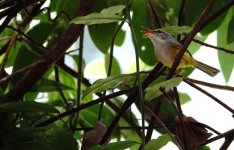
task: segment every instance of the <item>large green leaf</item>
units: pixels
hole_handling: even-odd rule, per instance
[[[151,26],[150,25],[150,21],[151,19],[149,14],[147,13],[149,12],[145,0],[136,0],[138,1],[134,1],[132,9],[133,9],[133,13],[132,18],[133,26],[135,33],[137,41],[137,49],[139,53],[139,57],[140,57],[142,61],[149,65],[154,65],[156,61],[156,59],[154,53],[154,49],[153,45],[148,38],[143,38],[143,35],[141,31],[142,30],[142,26],[147,27]]]
[[[70,23],[79,24],[84,24],[88,25],[99,24],[107,23],[118,22],[124,19],[122,17],[122,12],[125,7],[124,5],[116,5],[118,6],[114,6],[104,9],[99,13],[93,13],[86,16],[77,17],[73,19]]]
[[[111,75],[116,75],[121,73],[121,69],[119,64],[116,58],[114,57],[113,56],[112,63]],[[109,68],[110,54],[106,54],[105,59],[105,67],[107,73]]]
[[[173,35],[176,35],[184,33],[188,33],[193,29],[191,27],[187,26],[167,26],[163,28],[161,28],[162,30],[167,32]]]
[[[163,93],[160,90],[161,87],[166,89],[164,90],[167,91],[173,87],[175,87],[181,83],[183,79],[184,78],[178,77],[175,78],[173,78],[169,80],[164,81],[155,85],[151,86],[146,89],[145,100],[148,101],[152,100],[157,97],[161,95]]]
[[[228,44],[227,37],[229,31],[228,30],[227,31],[228,27],[230,20],[231,22],[232,16],[234,9],[232,8],[233,9],[229,10],[228,14],[225,18],[225,19],[219,28],[218,27],[217,34],[217,44],[219,47],[223,47],[228,49],[233,50],[234,44],[234,42]],[[218,51],[218,56],[221,67],[222,72],[224,76],[226,82],[228,82],[230,78],[230,76],[232,72],[234,64],[233,55],[228,54],[230,53],[221,52],[223,51]]]
[[[111,23],[109,24],[103,24],[88,26],[89,32],[90,35],[92,40],[95,45],[102,53],[106,54],[108,51],[108,50],[110,47],[112,39],[113,36],[116,31],[118,24],[116,23]]]
[[[198,149],[199,150],[212,150],[207,146],[203,146]]]
[[[59,113],[59,111],[52,106],[48,105],[49,104],[40,103],[32,101],[27,101],[23,102],[19,101],[20,102],[11,102],[3,104],[0,105],[0,112],[12,112],[10,113],[14,112],[18,113],[19,112],[35,112],[52,113]]]
[[[105,54],[109,51],[108,50],[110,47],[113,36],[115,34],[118,24],[119,23],[110,23],[106,24],[102,24],[92,25],[88,26],[89,33],[92,40],[95,45],[99,50]],[[105,9],[111,6],[114,4],[119,4],[116,6],[120,7],[118,6],[122,7],[122,5],[119,5],[120,2],[111,3],[114,1],[98,0],[97,0],[95,1],[94,10],[96,12],[100,12]],[[114,14],[117,16],[122,16],[118,14],[119,15]],[[105,12],[104,10],[104,14],[106,15]],[[118,9],[119,11],[119,8]]]
[[[124,150],[131,147],[132,146],[139,143],[135,142],[136,141],[120,141],[118,142],[110,143],[104,146],[98,145],[91,148],[90,150]]]
[[[154,139],[148,142],[145,147],[144,150],[158,150],[165,146],[167,143],[171,141],[171,137],[167,134],[160,136],[156,139]]]
[[[120,29],[115,39],[115,45],[120,46],[122,45],[125,39],[126,33],[125,31],[121,29],[121,31]]]
[[[98,24],[109,23],[118,22],[122,20],[122,16],[116,15],[112,15],[97,13],[94,13],[90,14],[86,16],[81,17],[77,17],[70,22],[70,23],[79,24],[84,24],[89,25]]]
[[[39,84],[38,84],[34,86],[30,89],[30,92],[55,92],[59,90],[63,91],[64,90],[74,90],[73,88],[58,82],[53,80],[43,79],[41,79]]]
[[[110,76],[104,79],[100,79],[96,81],[91,85],[93,86],[88,87],[84,93],[83,97],[84,97],[90,94],[99,93],[105,91],[109,89],[111,89],[115,88],[121,84],[132,79],[136,77],[136,75],[132,74],[123,74],[121,75],[116,75]]]

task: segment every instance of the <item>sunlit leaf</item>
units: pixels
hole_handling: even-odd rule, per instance
[[[203,146],[198,149],[199,150],[212,150],[207,146]]]
[[[91,150],[124,150],[131,147],[132,146],[138,143],[134,141],[119,141],[121,142],[117,142],[106,144],[108,145],[102,146],[98,145],[90,149]]]
[[[121,46],[123,43],[125,39],[126,33],[127,32],[121,29],[118,33],[115,40],[115,45],[117,46]]]
[[[118,25],[117,23],[111,23],[107,24],[101,24],[88,26],[89,32],[92,40],[95,45],[102,53],[106,54],[108,51],[111,45],[112,38],[115,32]]]
[[[115,57],[113,57],[112,62],[111,75],[116,75],[121,73],[121,69],[119,64]],[[106,54],[105,59],[105,67],[107,73],[109,68],[110,54]]]
[[[181,83],[183,79],[184,78],[178,77],[174,78],[173,78],[169,80],[164,81],[155,85],[151,86],[146,89],[145,100],[148,101],[149,101],[161,95],[163,93],[160,90],[161,87],[166,89],[164,90],[167,91],[173,87],[175,87]]]
[[[126,6],[122,5],[118,5],[114,6],[104,9],[99,13],[104,14],[113,15],[120,14],[121,15],[123,10],[124,10]]]
[[[154,139],[148,142],[145,147],[144,150],[158,150],[165,146],[167,143],[171,141],[171,137],[167,134],[160,136],[156,139]]]
[[[192,27],[186,26],[166,26],[165,28],[161,28],[162,30],[171,34],[174,35],[185,33],[189,33],[192,29]]]
[[[191,102],[191,98],[188,94],[184,93],[179,93],[180,102],[182,105],[189,102],[190,100]]]
[[[109,77],[104,79],[100,79],[94,82],[92,86],[88,87],[86,91],[84,93],[83,97],[85,97],[85,96],[90,94],[99,93],[105,91],[109,89],[113,89],[119,85],[127,81],[133,79],[131,78],[135,78],[135,75],[133,74],[124,74],[120,75],[116,75],[110,76]]]
[[[123,19],[121,13],[122,15],[122,12],[125,7],[124,5],[117,5],[119,6],[114,6],[104,9],[99,13],[93,13],[86,16],[78,17],[77,17],[70,22],[70,23],[79,24],[84,24],[89,25],[98,24],[109,23],[121,21]]]
[[[122,20],[122,17],[117,15],[111,15],[96,13],[92,13],[92,14],[85,16],[81,17],[77,17],[70,22],[70,23],[79,24],[84,24],[88,25],[99,24],[108,23],[117,22]]]
[[[156,59],[154,53],[154,49],[153,45],[148,38],[143,38],[142,30],[142,26],[146,27],[150,27],[151,23],[150,22],[151,19],[149,14],[149,10],[145,1],[146,0],[136,0],[138,1],[134,1],[132,8],[133,12],[132,18],[133,24],[133,26],[135,33],[137,41],[137,48],[139,55],[140,59],[145,63],[149,65],[154,65],[156,61]]]

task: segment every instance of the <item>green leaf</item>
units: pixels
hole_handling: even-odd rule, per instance
[[[115,6],[114,6],[104,9],[100,12],[101,14],[114,15],[118,14],[122,15],[122,13],[126,6],[124,5],[117,5]]]
[[[88,26],[89,33],[93,42],[98,49],[103,53],[105,54],[109,51],[108,50],[110,47],[112,39],[113,36],[116,31],[118,24],[116,23],[112,23],[108,24],[103,24]]]
[[[91,85],[93,86],[88,87],[84,93],[83,97],[84,97],[90,94],[99,93],[105,91],[109,89],[112,89],[118,86],[126,81],[131,80],[131,79],[136,77],[135,76],[134,74],[123,74],[119,75],[116,75],[110,76],[104,79],[100,79],[96,81]]]
[[[229,21],[227,35],[227,44],[230,44],[234,42],[234,35],[232,31],[233,31],[234,23],[234,16],[231,17],[233,18]]]
[[[233,48],[234,46],[234,42],[227,44],[227,36],[229,31],[228,30],[227,31],[229,23],[232,19],[232,15],[234,10],[233,8],[229,10],[228,14],[223,22],[217,30],[217,45],[220,47],[226,48],[232,50],[234,50]],[[225,81],[228,82],[230,78],[233,68],[234,64],[233,57],[234,56],[227,53],[220,51],[218,51],[218,56],[221,68]]]
[[[103,146],[101,145],[97,145],[95,146],[89,149],[92,150],[104,150]]]
[[[136,0],[138,1],[134,1],[132,8],[133,13],[132,18],[133,26],[135,33],[137,41],[137,48],[139,55],[140,59],[145,63],[149,65],[154,65],[156,61],[156,58],[154,54],[154,49],[153,45],[150,41],[149,39],[143,37],[142,30],[142,26],[147,27],[151,26],[149,15],[149,9],[146,4],[145,1],[146,0]]]
[[[207,146],[203,146],[198,149],[199,150],[212,150]]]
[[[111,76],[112,75],[116,75],[121,73],[121,69],[119,64],[115,57],[113,57],[112,62]],[[110,54],[106,54],[105,59],[105,66],[106,72],[108,72],[109,66]]]
[[[145,147],[144,150],[158,150],[165,146],[167,143],[171,141],[171,137],[167,134],[160,136],[156,139],[154,139],[148,142]]]
[[[167,91],[173,87],[175,87],[181,83],[183,79],[182,77],[175,77],[177,78],[173,78],[169,80],[164,81],[155,85],[148,87],[146,90],[145,100],[148,101],[149,101],[161,95],[163,93],[160,91],[160,87],[166,88],[165,89],[165,91]]]
[[[109,144],[104,146],[105,150],[124,150],[131,147],[132,146],[139,143],[135,142],[136,141],[120,141],[118,142],[111,143]]]
[[[70,23],[79,24],[83,24],[90,25],[97,24],[110,23],[117,22],[123,20],[122,16],[122,12],[125,7],[124,5],[116,5],[118,6],[114,6],[104,9],[99,13],[93,13],[85,16],[79,17],[74,18]]]
[[[188,94],[184,93],[179,93],[179,96],[181,105],[182,105],[189,102],[190,100],[191,102],[191,98]]]
[[[116,142],[108,144],[104,146],[98,145],[91,148],[90,150],[124,150],[131,147],[132,146],[139,143],[135,142],[136,141],[119,141],[121,142]]]
[[[166,26],[165,28],[161,28],[162,30],[169,33],[173,35],[176,35],[184,33],[189,33],[192,29],[192,27],[186,26]]]
[[[117,46],[121,46],[123,43],[125,39],[126,33],[125,31],[121,29],[121,31],[120,29],[115,39],[115,45]]]
[[[122,20],[122,17],[118,15],[112,15],[96,13],[92,13],[92,14],[86,16],[78,17],[77,17],[70,22],[71,23],[78,24],[82,24],[89,25],[98,24],[109,23],[118,22]]]
[[[47,79],[41,79],[39,84],[36,85],[30,89],[30,92],[57,92],[59,90],[74,90],[74,89],[68,86],[56,81]]]
[[[48,105],[49,104],[40,103],[32,101],[19,101],[17,102],[11,102],[3,104],[0,105],[0,112],[12,112],[10,113],[17,112],[15,113],[22,112],[36,112],[53,113],[59,113],[59,111],[52,106]]]

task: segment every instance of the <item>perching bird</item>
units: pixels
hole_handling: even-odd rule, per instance
[[[150,30],[148,29],[144,31],[144,36],[149,37],[152,42],[154,46],[154,48],[155,54],[158,60],[159,61],[168,67],[171,68],[174,61],[177,55],[182,48],[182,45],[173,37],[169,34],[161,30]],[[197,68],[202,71],[213,77],[214,76],[221,71],[208,65],[203,63],[196,60],[186,51],[183,56],[177,69],[180,69],[188,67],[193,67]]]

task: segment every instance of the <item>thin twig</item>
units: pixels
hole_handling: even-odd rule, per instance
[[[60,87],[59,85],[58,87],[58,91],[61,97],[66,109],[68,109],[69,104],[61,88]],[[60,82],[60,80],[59,71],[57,66],[54,67],[55,78],[56,82]]]
[[[208,86],[209,87],[218,89],[223,90],[225,90],[234,91],[234,87],[221,85],[216,84],[207,82],[194,79],[186,77],[184,78],[194,83],[199,84],[204,86]]]
[[[185,78],[184,77],[183,81],[196,89],[203,93],[211,98],[219,104],[225,108],[232,113],[232,116],[234,114],[234,110],[230,107],[224,103],[216,97],[206,91],[198,86],[194,84],[190,81]]]
[[[187,141],[186,137],[187,133],[186,131],[187,131],[184,123],[182,114],[181,114],[173,102],[173,99],[168,95],[163,87],[159,87],[161,88],[159,89],[167,98],[169,102],[174,109],[179,119],[181,128],[182,128],[182,141],[184,145],[184,148],[187,149],[188,149]]]
[[[154,19],[156,19],[157,23],[157,27],[160,28],[164,27],[163,26],[162,22],[157,11],[156,12],[154,5],[153,7],[153,3],[152,0],[146,0],[149,2],[147,2],[150,9],[153,14]]]
[[[228,131],[218,135],[214,137],[209,139],[200,146],[203,146],[213,142],[225,137],[229,136],[230,135],[234,135],[234,129],[232,129]]]
[[[139,94],[137,89],[135,89],[135,90],[131,92],[121,108],[119,112],[114,119],[107,130],[105,135],[104,135],[102,140],[101,143],[102,144],[106,143],[110,137],[116,127],[118,123],[118,122],[123,114],[134,102],[138,97],[138,93]],[[160,71],[163,66],[162,63],[158,63],[146,78],[142,83],[143,90],[144,89],[153,81],[158,78],[161,74],[159,74]]]
[[[202,29],[207,26],[211,22],[221,15],[234,5],[234,0],[229,0],[223,7],[219,9],[214,13],[208,16],[205,20],[202,27],[200,28]]]
[[[178,26],[182,26],[183,24],[183,19],[184,11],[186,0],[182,0],[181,3],[179,12],[178,21]],[[177,40],[180,41],[181,36],[180,33],[177,37]]]
[[[7,48],[4,56],[0,66],[0,74],[4,69],[4,67],[7,62],[10,52],[11,48],[13,47],[15,42],[18,35],[16,32],[15,32],[11,39],[10,40],[10,41]]]
[[[116,97],[130,92],[136,89],[137,88],[129,88],[131,89],[116,92],[108,95],[104,97],[99,98],[95,100],[93,100],[89,102],[79,106],[79,107],[74,108],[58,115],[50,118],[49,119],[42,122],[36,125],[36,127],[46,126],[56,121],[60,120],[60,119],[73,114],[82,110],[89,107],[99,103],[104,100],[104,101],[109,100]]]
[[[227,150],[231,143],[233,142],[234,138],[234,134],[230,134],[232,135],[227,135],[229,136],[225,137],[225,140],[220,149],[221,150]]]
[[[110,54],[109,57],[110,55],[108,69],[107,73],[107,77],[109,77],[111,75],[112,67],[113,58],[114,50],[114,43],[117,35],[124,24],[127,18],[127,15],[125,15],[124,18],[118,26],[112,38],[110,50]],[[103,101],[100,105],[98,117],[98,120],[102,119],[101,118],[101,116],[103,108],[104,103]],[[106,94],[106,92],[104,92],[103,95],[104,97]]]
[[[135,52],[136,70],[136,77],[138,88],[140,104],[141,113],[142,121],[142,146],[144,149],[145,141],[145,132],[144,128],[145,124],[144,111],[144,99],[143,95],[142,86],[140,80],[140,72],[139,57],[137,45],[137,40],[133,26],[132,19],[130,13],[129,1],[127,0],[125,0],[126,8],[127,18],[129,21],[129,26],[130,28],[133,41],[134,48]]]
[[[230,54],[234,54],[234,50],[230,50],[220,47],[209,44],[196,39],[193,39],[194,42],[204,46],[219,50]]]
[[[153,113],[148,107],[144,108],[152,115],[150,116],[153,116],[160,124],[166,131],[168,134],[178,147],[178,148],[182,150],[183,149],[180,143],[179,142],[173,135],[166,126],[155,113]]]

